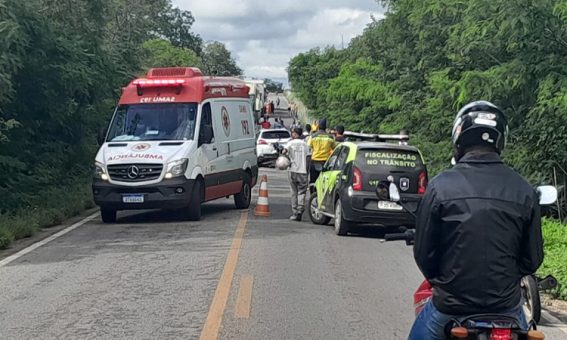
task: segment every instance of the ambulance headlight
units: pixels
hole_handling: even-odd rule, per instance
[[[168,179],[176,177],[179,177],[184,175],[187,169],[188,163],[188,159],[179,159],[181,160],[174,161],[167,164],[165,178]]]
[[[96,162],[95,162],[94,166],[93,175],[95,178],[107,181],[109,178],[108,174],[106,172],[105,167],[102,163]]]

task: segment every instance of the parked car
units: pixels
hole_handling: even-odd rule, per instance
[[[281,145],[287,143],[291,139],[291,135],[289,131],[285,129],[269,129],[265,130],[261,130],[259,133],[259,137],[257,141],[256,150],[257,148],[258,165],[262,165],[268,162],[275,161],[279,154],[274,145],[276,143]]]
[[[355,142],[349,141],[340,144],[335,150],[324,166],[322,171],[314,186],[310,187],[309,214],[312,222],[316,224],[326,224],[334,218],[335,233],[339,235],[346,235],[353,225],[364,224],[384,227],[405,226],[410,228],[415,226],[415,217],[410,213],[416,211],[422,196],[425,192],[428,179],[427,171],[420,151],[413,146],[405,145],[408,136],[392,135],[385,136],[389,139],[397,140],[397,143],[389,143],[381,139],[379,135],[373,135],[369,139],[367,134]],[[407,207],[413,211],[409,212],[395,202],[378,200],[375,192],[378,183],[382,180],[386,180],[390,177],[398,184]]]

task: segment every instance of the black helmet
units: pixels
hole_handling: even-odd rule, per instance
[[[505,146],[508,132],[508,125],[507,120],[502,110],[492,103],[485,101],[475,101],[466,105],[458,112],[453,126],[452,135],[452,140],[458,160],[467,148],[484,145],[493,147],[498,153],[502,152]]]

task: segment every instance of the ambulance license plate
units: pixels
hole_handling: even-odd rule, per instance
[[[123,203],[144,203],[144,195],[123,195],[122,198]]]
[[[396,203],[397,202],[383,201],[379,201],[378,204],[378,209],[382,210],[386,210],[399,211],[403,210],[403,207]]]

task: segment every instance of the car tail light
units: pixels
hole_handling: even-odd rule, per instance
[[[258,142],[259,145],[266,145],[268,144],[267,141],[263,140],[264,139],[259,139]]]
[[[358,191],[362,191],[362,174],[359,168],[355,167],[353,167],[353,190]]]
[[[427,179],[427,175],[425,171],[423,171],[419,174],[418,179],[418,194],[422,195],[425,194],[428,180]]]
[[[183,85],[187,81],[184,79],[135,79],[132,84],[143,88],[146,87],[174,87]]]
[[[492,329],[491,331],[490,340],[512,340],[512,330],[510,329]]]

